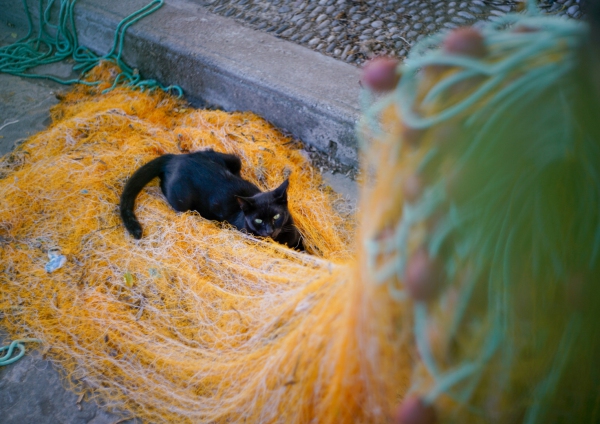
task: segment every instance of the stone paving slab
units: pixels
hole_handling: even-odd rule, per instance
[[[50,361],[43,359],[41,352],[34,344],[26,344],[26,355],[16,362],[8,366],[0,367],[0,421],[4,424],[54,424],[58,423],[73,424],[113,424],[117,422],[124,424],[134,424],[135,420],[121,420],[121,416],[110,413],[99,407],[94,401],[80,400],[78,396],[63,387],[60,376]],[[11,340],[6,335],[0,333],[0,345],[7,345]]]

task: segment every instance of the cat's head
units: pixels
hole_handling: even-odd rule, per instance
[[[237,197],[237,200],[245,216],[247,230],[255,235],[263,237],[270,237],[274,239],[280,234],[285,223],[288,222],[290,215],[287,204],[287,189],[289,184],[289,180],[285,180],[280,186],[273,190],[257,194],[251,197]]]

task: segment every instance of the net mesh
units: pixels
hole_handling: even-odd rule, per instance
[[[106,404],[151,422],[306,422],[317,417],[320,423],[367,416],[360,403],[358,355],[352,339],[331,336],[350,331],[347,323],[355,319],[348,307],[354,296],[351,267],[354,224],[342,200],[328,189],[301,153],[300,146],[254,114],[190,109],[182,102],[162,92],[144,93],[121,87],[101,95],[108,83],[94,87],[76,86],[52,112],[54,124],[2,160],[0,186],[0,276],[3,323],[13,336],[34,335],[43,340],[46,353],[64,371],[71,389],[98,397]],[[243,176],[266,190],[278,186],[288,174],[290,208],[310,255],[297,252],[270,241],[255,239],[227,226],[208,221],[193,213],[175,213],[167,204],[155,181],[138,196],[136,212],[144,229],[144,237],[136,242],[126,233],[118,215],[119,197],[125,182],[134,170],[160,154],[196,150],[207,147],[241,156]],[[66,255],[66,265],[50,274],[44,270],[49,251]],[[94,70],[89,79],[109,81],[117,72],[106,64]]]
[[[377,204],[360,224],[371,281],[384,285],[402,308],[411,310],[412,335],[418,354],[408,395],[420,398],[423,404],[409,403],[400,411],[406,417],[433,406],[444,422],[523,423],[596,422],[599,418],[599,375],[594,359],[600,352],[599,332],[592,330],[600,318],[597,306],[600,298],[597,282],[600,269],[600,127],[590,110],[597,110],[599,99],[591,100],[594,74],[585,57],[591,53],[586,23],[538,15],[532,9],[528,15],[510,15],[479,26],[477,30],[438,34],[415,46],[408,61],[400,67],[403,76],[395,90],[369,108],[361,126],[375,180],[362,205]]]

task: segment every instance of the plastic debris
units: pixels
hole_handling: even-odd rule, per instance
[[[49,273],[51,273],[63,267],[67,260],[66,256],[60,254],[60,250],[51,250],[47,253],[50,260],[45,266],[45,270]]]

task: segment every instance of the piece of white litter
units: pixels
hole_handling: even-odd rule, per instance
[[[45,271],[51,273],[62,267],[66,262],[67,259],[66,256],[59,254],[57,250],[51,250],[47,253],[50,260],[45,266]]]

